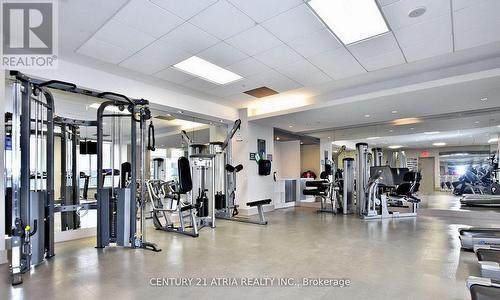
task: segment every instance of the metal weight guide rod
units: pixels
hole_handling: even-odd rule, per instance
[[[129,208],[126,219],[122,218],[122,234],[127,233],[120,242],[108,234],[112,225],[110,221],[113,211],[103,205],[106,200],[99,196],[105,194],[102,181],[98,179],[98,197],[97,201],[98,219],[98,241],[97,248],[102,248],[113,242],[120,246],[148,249],[155,251],[162,251],[154,244],[146,241],[145,222],[145,179],[142,175],[139,184],[140,196],[136,199],[137,183],[137,122],[140,126],[140,147],[141,155],[139,161],[140,171],[143,176],[145,161],[145,122],[152,117],[148,107],[149,101],[142,99],[130,99],[125,96],[110,92],[102,92],[80,88],[74,84],[57,80],[46,81],[29,77],[18,71],[11,71],[10,75],[17,80],[15,84],[12,127],[12,185],[11,189],[12,215],[10,232],[11,240],[11,248],[10,261],[13,286],[22,283],[22,275],[30,270],[32,265],[37,265],[54,256],[54,214],[55,210],[54,195],[54,107],[54,98],[49,88],[109,100],[102,104],[98,110],[98,170],[102,170],[103,136],[103,117],[131,117],[131,180],[128,188],[122,189],[122,195],[128,195],[128,199],[122,197],[122,202]],[[108,106],[116,106],[120,111],[128,110],[128,114],[104,114],[104,109]],[[62,212],[79,210],[79,205],[61,205],[56,210]],[[137,200],[139,201],[141,227],[139,233],[136,228]],[[33,134],[33,127],[36,140],[33,154],[30,140]],[[35,166],[31,166],[30,157],[36,155]],[[35,183],[31,184],[33,178]]]

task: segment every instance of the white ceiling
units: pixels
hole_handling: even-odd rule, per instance
[[[251,101],[242,91],[265,85],[282,92],[298,89],[307,89],[320,86],[325,93],[342,79],[401,65],[422,60],[500,41],[500,18],[496,15],[500,8],[500,0],[378,0],[392,32],[345,47],[337,41],[302,0],[194,0],[186,1],[164,0],[125,0],[103,1],[92,0],[88,1],[60,1],[61,55],[69,57],[82,55],[181,86],[186,89],[203,93],[225,104],[239,107]],[[197,55],[243,76],[245,80],[222,86],[215,85],[173,69],[172,65],[193,55]],[[409,10],[424,5],[428,10],[423,16],[413,19],[407,17]]]

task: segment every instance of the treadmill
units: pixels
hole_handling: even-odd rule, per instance
[[[467,280],[467,285],[470,291],[471,297],[472,300],[495,300],[500,299],[500,281],[488,278],[470,276]]]
[[[489,228],[473,227],[468,229],[460,229],[459,232],[460,236],[459,237],[461,242],[462,248],[470,250],[474,250],[474,245],[488,245],[493,246],[500,247],[500,228]]]
[[[474,207],[475,206],[496,207],[500,207],[500,195],[478,194],[469,194],[464,196],[460,199],[460,201],[461,205],[466,206]]]
[[[481,269],[481,275],[484,277],[493,279],[500,280],[500,248],[496,247],[486,246],[475,246],[474,250],[478,259]]]

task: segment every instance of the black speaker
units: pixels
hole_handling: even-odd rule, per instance
[[[259,160],[258,165],[258,169],[259,175],[261,175],[265,176],[270,175],[271,171],[271,161],[269,160],[265,160],[261,159],[263,160]]]

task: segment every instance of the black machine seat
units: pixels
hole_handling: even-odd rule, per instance
[[[248,202],[246,204],[247,206],[252,207],[265,205],[270,204],[272,200],[270,199],[262,199],[264,200],[259,200]]]
[[[306,187],[323,187],[329,184],[329,181],[327,180],[318,180],[314,181],[306,181],[305,184]]]
[[[323,180],[306,181],[304,186],[309,187],[313,189],[303,189],[303,195],[317,196],[322,197],[327,197],[329,193],[329,189],[331,185],[330,181],[326,179],[321,179]]]
[[[303,195],[320,196],[327,196],[327,191],[323,191],[315,189],[304,189],[303,191]]]
[[[412,195],[418,192],[420,184],[421,176],[420,172],[407,171],[403,176],[403,182],[398,185],[395,191],[391,196],[398,197],[407,197],[409,202],[417,203],[421,200]]]
[[[179,185],[179,189],[178,193],[181,194],[186,194],[186,193],[191,191],[192,189],[192,185],[191,170],[190,166],[189,161],[186,157],[180,157],[178,160],[178,165]]]

